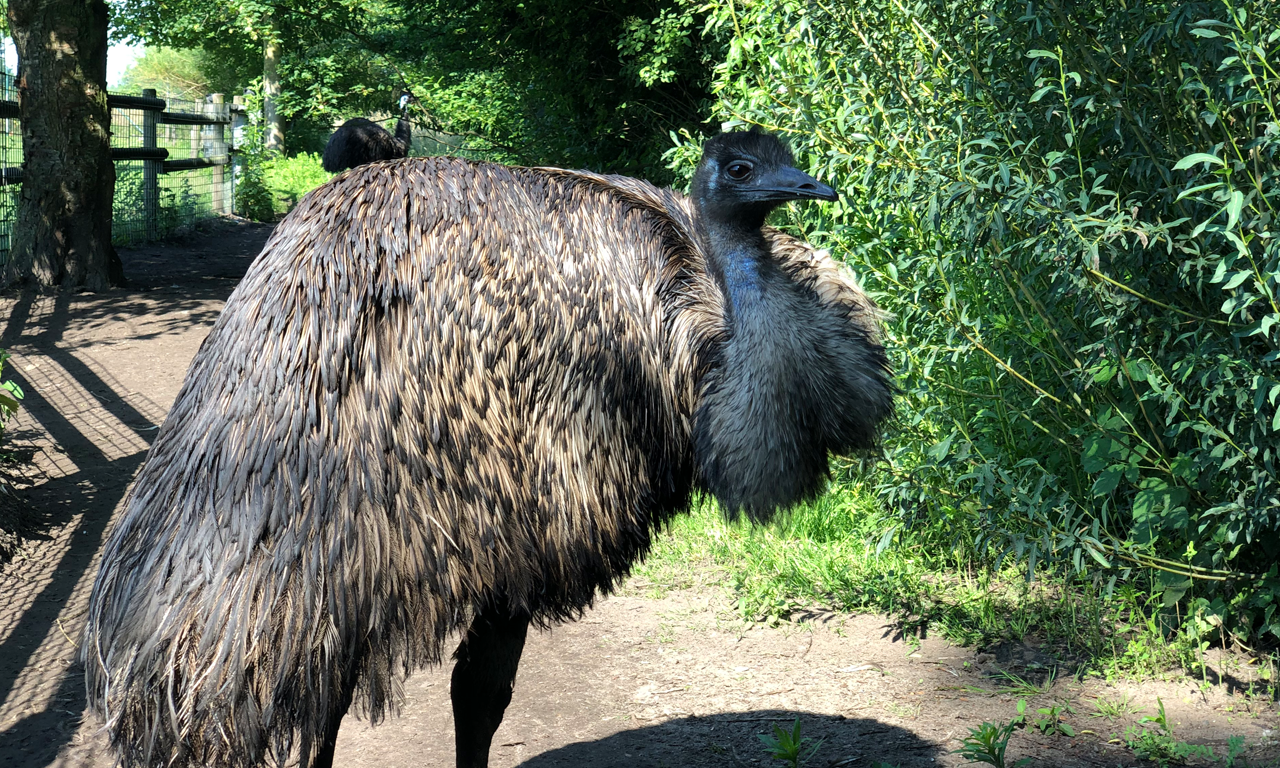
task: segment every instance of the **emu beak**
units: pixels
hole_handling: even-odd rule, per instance
[[[750,190],[751,197],[763,202],[785,202],[789,200],[837,200],[841,197],[830,187],[800,170],[793,168],[782,168],[760,180],[760,186]]]
[[[839,197],[835,190],[798,169],[787,167],[777,171],[763,181],[763,186],[756,190],[762,200],[782,202],[799,199],[814,199],[834,201]]]

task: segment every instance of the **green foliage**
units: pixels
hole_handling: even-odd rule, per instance
[[[266,167],[275,157],[264,150],[264,126],[262,120],[262,99],[259,92],[251,91],[246,94],[245,107],[249,119],[243,131],[241,144],[237,147],[238,161],[235,168],[234,207],[237,214],[255,221],[270,222],[276,219],[274,197],[266,182]]]
[[[279,214],[287,213],[309,192],[329,180],[331,176],[321,165],[321,158],[319,154],[311,153],[299,153],[293,156],[278,156],[267,159],[262,165],[262,182],[272,195],[275,212]]]
[[[1014,731],[1019,725],[1015,722],[1009,722],[999,725],[985,721],[977,727],[970,729],[969,735],[964,739],[960,749],[953,751],[971,762],[987,764],[999,768],[1017,768],[1031,762],[1030,758],[1023,758],[1011,764],[1006,763],[1005,756],[1009,741]]]
[[[18,401],[22,399],[24,394],[20,386],[12,380],[0,380],[0,440],[3,440],[4,430],[4,425],[18,409],[19,405]],[[0,349],[0,374],[3,374],[4,364],[12,357],[6,350]]]
[[[1237,759],[1245,750],[1245,740],[1243,736],[1234,735],[1227,738],[1227,752],[1223,759],[1225,768],[1235,768]]]
[[[782,222],[847,258],[893,316],[887,336],[902,377],[901,422],[890,438],[879,495],[926,547],[961,548],[983,563],[1019,560],[1031,576],[1044,564],[1080,574],[1108,591],[1127,580],[1161,594],[1170,627],[1197,643],[1228,636],[1280,636],[1280,486],[1275,467],[1280,444],[1280,247],[1274,210],[1280,194],[1279,74],[1275,68],[1280,7],[1258,0],[1116,5],[1112,2],[1048,3],[870,0],[858,4],[797,0],[745,5],[716,0],[707,7],[712,33],[729,35],[728,53],[713,83],[721,118],[789,133],[802,167],[844,191],[839,204],[790,210]],[[682,174],[695,150],[691,135],[672,159]]]
[[[1055,671],[1051,670],[1044,683],[1037,685],[1020,676],[1006,670],[999,670],[992,678],[1000,682],[996,689],[998,692],[1016,696],[1030,697],[1046,693],[1051,689],[1056,677]]]
[[[434,128],[468,138],[468,149],[485,151],[491,159],[592,168],[648,177],[661,183],[671,177],[661,160],[669,131],[695,128],[705,123],[708,74],[722,50],[720,38],[702,36],[703,17],[697,5],[681,0],[626,0],[602,6],[567,0],[531,0],[517,5],[497,0],[399,0],[403,32],[398,38],[396,54]]]
[[[156,230],[155,235],[161,238],[171,235],[182,226],[189,225],[210,213],[212,203],[208,194],[199,194],[193,188],[191,175],[186,174],[164,176],[164,185],[158,190]],[[133,168],[118,167],[113,196],[113,244],[138,243],[147,238],[144,217],[145,202],[143,173],[135,164]]]
[[[1157,716],[1141,718],[1139,726],[1130,726],[1125,733],[1126,744],[1139,758],[1152,761],[1163,768],[1172,764],[1183,764],[1192,757],[1214,760],[1214,754],[1211,748],[1203,745],[1195,745],[1175,739],[1172,728],[1168,721],[1162,700],[1157,698],[1159,707]],[[1228,759],[1232,764],[1237,753]],[[1148,723],[1155,728],[1147,728]]]
[[[618,48],[623,64],[624,71],[646,86],[676,82],[680,76],[675,67],[688,58],[698,38],[691,34],[696,18],[691,6],[663,8],[656,17],[629,16],[624,20],[622,33],[618,39]]]
[[[798,768],[814,756],[824,739],[815,740],[801,735],[801,722],[797,716],[791,729],[787,730],[779,724],[773,725],[773,735],[757,735],[771,758],[787,763],[791,768]]]
[[[1040,716],[1029,721],[1044,736],[1061,735],[1071,737],[1076,736],[1074,727],[1065,721],[1065,715],[1074,714],[1075,710],[1069,703],[1064,703],[1038,708],[1035,713]],[[1018,715],[1010,721],[1011,725],[1017,728],[1024,728],[1028,725],[1027,704],[1026,699],[1019,699],[1016,706]],[[1044,689],[1028,692],[1032,695],[1043,692],[1048,688],[1048,684]],[[998,689],[1006,692],[1008,689]]]
[[[1135,709],[1132,701],[1127,693],[1118,698],[1114,699],[1103,696],[1096,697],[1094,702],[1095,712],[1091,712],[1089,716],[1105,718],[1111,723],[1132,713],[1141,712],[1141,709]]]
[[[123,74],[117,91],[127,93],[136,93],[146,88],[155,88],[160,98],[174,98],[192,100],[199,100],[209,93],[238,91],[242,86],[234,82],[216,84],[211,73],[215,68],[213,56],[202,50],[158,47],[146,49]]]
[[[276,38],[282,45],[280,113],[285,120],[289,151],[319,151],[334,124],[354,116],[386,115],[404,87],[419,98],[410,110],[417,127],[444,135],[465,154],[529,164],[556,164],[632,173],[663,181],[671,176],[660,159],[670,131],[704,125],[710,67],[722,54],[722,38],[702,36],[703,16],[696,6],[682,0],[623,0],[603,6],[562,0],[531,0],[517,4],[496,0],[398,0],[372,4],[340,0],[264,3],[259,0],[217,0],[212,4],[190,0],[122,0],[115,13],[117,35],[144,39],[148,44],[202,49],[246,86],[262,72],[263,41]]]
[[[284,53],[279,68],[283,89],[277,105],[285,124],[290,149],[319,151],[335,119],[343,113],[362,114],[394,104],[402,78],[371,46],[387,7],[340,0],[300,3],[266,3],[255,0],[124,0],[113,7],[113,35],[140,40],[149,46],[182,49],[178,56],[193,57],[199,74],[208,80],[210,89],[232,94],[259,84],[264,66],[263,51],[266,40],[279,40]]]
[[[261,158],[254,157],[248,159],[238,167],[239,174],[236,181],[234,201],[236,212],[241,216],[255,221],[270,222],[276,219],[273,195],[266,185]]]
[[[1065,715],[1074,713],[1074,709],[1068,704],[1064,703],[1047,707],[1037,708],[1036,712],[1039,716],[1033,720],[1034,726],[1044,735],[1061,735],[1069,737],[1075,737],[1075,728],[1065,721]],[[1020,709],[1026,704],[1020,699]]]

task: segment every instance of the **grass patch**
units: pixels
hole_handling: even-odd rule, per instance
[[[1178,624],[1138,581],[1106,591],[1105,586],[1061,572],[1038,570],[1036,581],[1028,581],[1022,566],[997,567],[977,561],[965,547],[974,540],[957,521],[950,549],[936,532],[903,530],[881,512],[870,490],[856,483],[835,484],[829,494],[780,516],[767,526],[724,519],[713,501],[698,502],[690,514],[678,517],[657,540],[647,560],[636,569],[637,583],[659,592],[659,585],[685,589],[709,582],[727,585],[744,619],[777,624],[816,606],[840,611],[887,613],[910,635],[927,629],[963,646],[988,646],[1003,642],[1031,642],[1044,647],[1071,668],[1113,679],[1162,675],[1175,668],[1200,673],[1198,643],[1173,629]],[[1263,656],[1259,660],[1274,670],[1275,658]],[[1274,698],[1274,677],[1263,687]]]

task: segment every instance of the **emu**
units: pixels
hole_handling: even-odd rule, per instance
[[[302,766],[331,767],[339,724],[351,707],[376,721],[395,707],[399,681],[417,668],[440,663],[447,636],[460,631],[451,684],[458,767],[482,768],[509,701],[527,629],[576,618],[621,580],[667,520],[688,508],[697,489],[714,494],[728,514],[760,520],[822,490],[830,453],[872,448],[892,406],[892,387],[875,305],[826,253],[762,225],[769,211],[787,200],[835,200],[835,191],[793,167],[787,146],[770,134],[737,131],[708,140],[689,198],[635,179],[547,168],[517,168],[445,158],[415,158],[357,168],[314,191],[278,226],[206,339],[108,538],[91,596],[82,649],[89,698],[124,766],[248,766],[297,758]]]
[[[322,166],[328,173],[335,173],[369,163],[403,158],[407,156],[411,138],[411,124],[406,118],[410,95],[404,92],[399,101],[400,115],[396,125],[394,136],[385,129],[366,118],[354,118],[347,121],[334,132],[327,143],[322,156]]]

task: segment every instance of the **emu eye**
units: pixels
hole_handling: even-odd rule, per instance
[[[741,181],[747,179],[752,173],[753,167],[751,163],[744,161],[734,161],[725,168],[725,172],[732,180]]]

